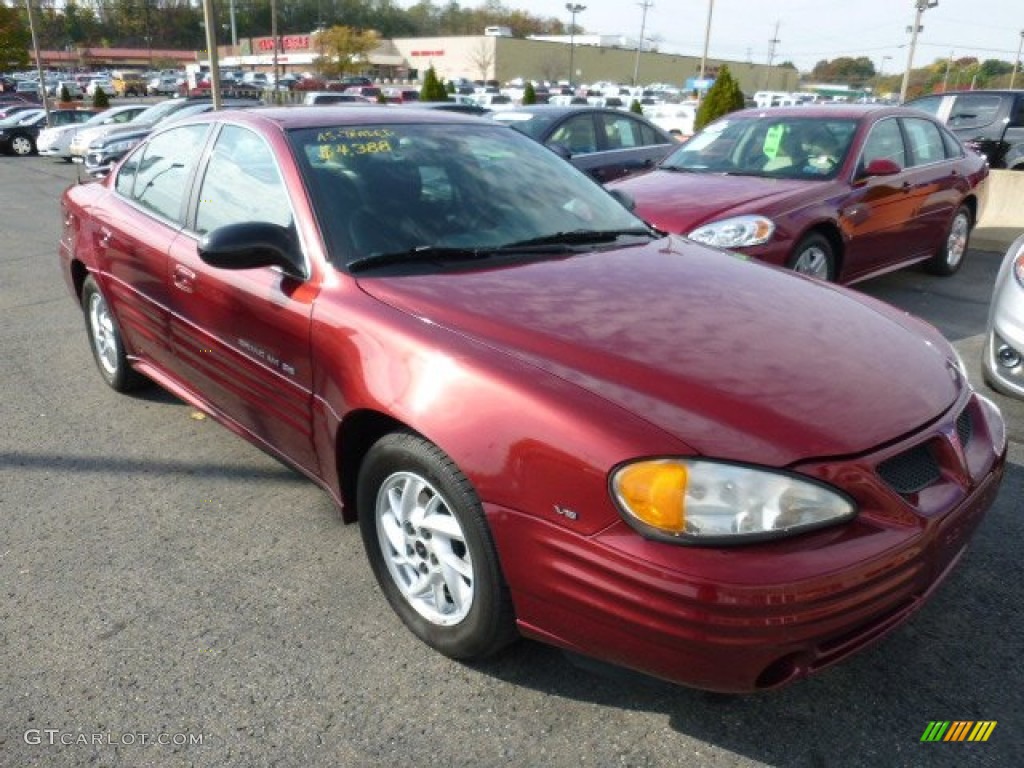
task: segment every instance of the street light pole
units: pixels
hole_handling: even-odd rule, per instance
[[[912,35],[908,53],[908,58],[901,87],[900,98],[901,103],[905,102],[907,94],[918,33],[921,29],[921,19],[925,10],[938,6],[938,0],[915,0],[915,8],[916,10],[914,24],[910,31]]]
[[[572,87],[574,78],[574,45],[575,21],[576,15],[586,10],[586,6],[576,3],[566,3],[566,9],[571,13],[570,40],[570,53],[569,76],[569,86]]]
[[[1012,89],[1014,85],[1016,74],[1020,66],[1021,53],[1024,46],[1024,30],[1021,30],[1020,35],[1020,41],[1018,47],[1018,49],[1010,79],[1009,88]]]

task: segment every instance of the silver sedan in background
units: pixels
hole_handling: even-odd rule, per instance
[[[1020,235],[1010,247],[1003,259],[995,282],[989,311],[983,365],[984,380],[994,389],[1006,395],[1024,398],[1024,235]]]
[[[70,146],[75,135],[82,130],[99,126],[115,125],[128,122],[147,108],[148,104],[131,104],[111,107],[96,115],[83,123],[57,126],[42,129],[36,141],[38,155],[62,159],[66,162],[71,162],[72,157]]]

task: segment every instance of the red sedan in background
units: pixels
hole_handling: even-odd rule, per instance
[[[969,234],[980,213],[988,170],[984,157],[965,147],[941,122],[917,110],[865,105],[749,109],[729,114],[709,125],[664,159],[655,170],[607,185],[628,193],[635,202],[635,212],[655,227],[820,278],[849,284],[922,261],[934,274],[949,275],[959,269],[968,247]]]
[[[71,293],[83,311],[90,346],[104,381],[121,392],[153,380],[308,476],[336,500],[346,521],[358,521],[371,568],[392,608],[423,643],[456,659],[493,654],[521,634],[691,685],[726,691],[770,689],[823,669],[882,637],[917,610],[951,571],[997,493],[1006,457],[1006,430],[996,407],[973,390],[954,350],[934,328],[869,298],[654,231],[591,179],[536,141],[491,121],[437,110],[328,106],[219,111],[186,118],[151,133],[104,181],[72,186],[62,198],[61,268]]]

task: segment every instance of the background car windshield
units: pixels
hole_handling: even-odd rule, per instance
[[[751,117],[747,118],[726,118],[707,126],[663,161],[662,167],[689,171],[804,179],[824,179],[834,177],[848,153],[857,124],[853,119],[835,119]]]
[[[433,248],[489,249],[564,232],[644,230],[646,226],[601,187],[537,142],[496,125],[424,124],[416,125],[375,125],[297,130],[289,134],[298,156],[304,158],[315,206],[331,246],[333,260],[340,265],[374,253],[391,253]]]

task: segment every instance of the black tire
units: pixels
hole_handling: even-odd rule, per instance
[[[12,154],[19,156],[27,156],[31,154],[35,151],[35,144],[31,137],[25,134],[17,133],[10,137],[9,142]]]
[[[837,268],[835,251],[831,243],[824,235],[817,233],[810,233],[800,240],[794,249],[787,263],[787,267],[799,273],[809,275],[830,282],[835,281],[837,274]]]
[[[409,433],[395,433],[382,437],[368,452],[359,471],[357,507],[362,537],[371,568],[390,605],[410,630],[427,645],[448,657],[464,660],[480,659],[496,652],[514,640],[516,633],[511,601],[480,502],[468,480],[446,454],[426,440]]]
[[[967,206],[961,205],[957,210],[952,219],[945,238],[938,251],[932,258],[925,262],[925,267],[928,272],[941,276],[949,276],[957,272],[961,266],[968,250],[970,234],[973,226],[973,217]]]
[[[84,282],[81,302],[91,350],[98,369],[105,382],[115,391],[126,392],[145,386],[149,381],[131,367],[126,356],[120,330],[106,300],[93,277],[89,275]]]

